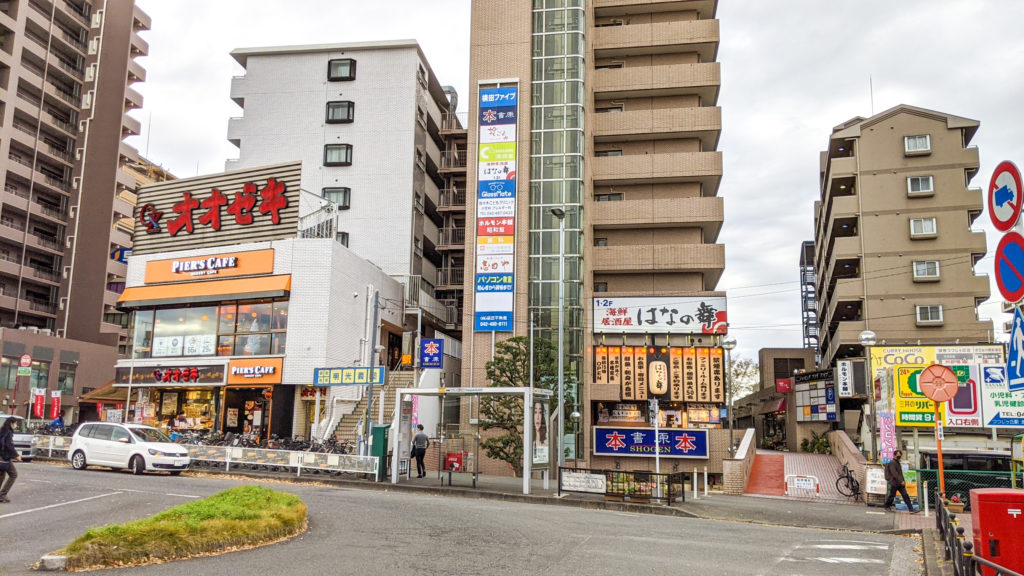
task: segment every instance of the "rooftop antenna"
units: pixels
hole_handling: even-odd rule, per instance
[[[874,109],[873,86],[873,80],[871,75],[869,73],[869,88],[870,96],[871,116],[874,116]]]

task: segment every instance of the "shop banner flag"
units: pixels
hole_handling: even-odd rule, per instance
[[[60,390],[52,390],[51,393],[51,404],[50,419],[55,419],[59,417],[61,413],[61,403],[62,395]]]
[[[45,402],[45,389],[33,388],[31,392],[32,394],[33,417],[43,419]]]

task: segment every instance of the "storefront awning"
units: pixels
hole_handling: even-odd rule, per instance
[[[761,405],[761,409],[759,410],[759,414],[781,413],[786,411],[786,400],[784,396],[783,398],[773,399],[766,401]]]
[[[223,300],[284,297],[290,290],[290,274],[258,277],[200,281],[186,283],[132,287],[125,289],[118,301],[118,305],[123,308],[136,308],[163,305],[202,302],[214,302]]]
[[[109,383],[80,397],[80,402],[109,403],[124,403],[127,399],[127,389],[114,388],[114,381],[110,381]]]

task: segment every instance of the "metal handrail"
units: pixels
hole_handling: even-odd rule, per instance
[[[936,503],[936,527],[943,541],[944,555],[945,560],[952,563],[954,576],[972,576],[982,573],[983,566],[995,571],[995,576],[1024,576],[1019,573],[999,565],[987,559],[976,556],[973,549],[973,543],[970,538],[964,536],[965,530],[959,523],[956,514],[949,511],[946,507],[944,500],[940,495]]]

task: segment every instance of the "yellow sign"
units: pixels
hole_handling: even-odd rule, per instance
[[[895,380],[896,394],[895,399],[896,417],[895,422],[896,426],[934,428],[936,412],[934,402],[923,395],[918,384],[918,376],[928,365],[902,365],[895,368]],[[940,403],[940,417],[944,418],[945,403]]]
[[[316,385],[323,386],[364,385],[366,384],[379,385],[384,383],[384,367],[378,367],[370,368],[366,367],[346,367],[342,368],[329,368],[315,369],[313,379]]]

